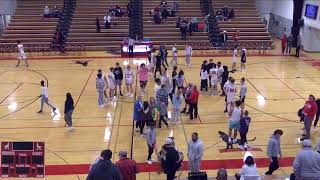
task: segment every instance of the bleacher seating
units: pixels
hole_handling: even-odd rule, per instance
[[[42,15],[45,5],[48,5],[51,10],[56,4],[60,10],[63,6],[63,0],[53,0],[49,1],[37,0],[27,0],[29,1],[18,0],[15,15],[12,16],[11,22],[4,32],[0,38],[0,44],[3,49],[8,52],[12,51],[15,52],[15,48],[17,44],[17,40],[20,40],[24,44],[26,52],[33,51],[48,50],[50,46],[52,39],[53,35],[55,31],[58,20],[58,18],[44,18]]]

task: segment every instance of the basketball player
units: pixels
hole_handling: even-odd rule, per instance
[[[41,95],[38,97],[41,97],[41,102],[40,111],[39,109],[38,113],[42,113],[43,111],[43,106],[45,102],[49,107],[53,108],[52,109],[54,113],[56,109],[53,105],[52,106],[49,102],[48,95],[48,90],[46,86],[45,87],[45,83],[42,79],[40,83],[41,87]]]
[[[127,89],[127,94],[125,95],[132,97],[133,97],[133,90],[132,86],[134,78],[134,75],[130,67],[130,66],[129,64],[125,70],[125,82]]]
[[[240,106],[241,102],[240,101],[236,101],[235,104],[235,108],[230,111],[229,114],[230,118],[229,123],[229,130],[228,134],[229,136],[229,140],[228,138],[229,143],[233,142],[233,143],[237,141],[237,131],[239,130],[240,124],[240,120],[242,113]],[[231,138],[232,132],[232,130],[234,130],[234,134],[233,138]]]
[[[241,79],[241,85],[239,101],[241,102],[241,108],[243,111],[244,107],[245,99],[247,91],[247,87],[245,83],[245,79],[243,76]]]
[[[247,55],[247,50],[243,47],[241,50],[241,66],[240,71],[245,71],[245,66]]]
[[[233,50],[232,64],[232,68],[231,72],[235,72],[236,70],[237,55],[237,47],[235,46]]]
[[[111,101],[116,100],[115,93],[116,84],[115,81],[115,76],[113,72],[114,71],[114,67],[110,67],[110,71],[107,76],[107,80],[109,87],[109,96]]]
[[[98,74],[102,74],[101,75],[106,84],[106,88],[104,91],[104,97],[107,98],[107,96],[106,89],[108,88],[107,81],[107,80],[101,69],[100,70],[99,68],[98,73],[96,78],[98,78]]]
[[[211,76],[210,81],[211,81],[210,83],[212,87],[211,90],[211,95],[213,96],[217,95],[217,91],[218,77],[218,69],[216,68],[216,64],[213,64],[213,68],[211,69],[210,70],[210,78]]]
[[[20,61],[23,60],[25,61],[26,65],[27,68],[29,66],[28,63],[26,55],[24,51],[24,48],[20,41],[17,41],[18,45],[17,44],[18,52],[18,61],[16,67],[19,67]]]
[[[117,87],[118,87],[120,95],[121,96],[123,96],[121,90],[122,83],[123,77],[123,73],[122,68],[121,68],[119,63],[117,61],[116,66],[113,71],[115,78],[115,85],[116,83],[115,92],[115,96],[117,96]]]
[[[226,87],[225,90],[227,98],[227,110],[229,113],[233,109],[235,101],[236,87],[235,83],[235,79],[233,78],[232,78]]]

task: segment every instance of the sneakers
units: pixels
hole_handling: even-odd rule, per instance
[[[73,129],[72,125],[71,127],[67,127],[66,130],[68,131],[72,131]]]
[[[54,106],[53,111],[54,113],[56,109],[56,108]]]
[[[143,134],[139,136],[142,138],[145,138],[145,135]]]
[[[149,160],[146,162],[151,165],[153,163],[151,162],[153,161]]]
[[[42,113],[44,111],[40,110],[36,113]]]
[[[244,150],[244,146],[242,145],[238,145],[238,148],[242,150]]]
[[[237,142],[237,139],[235,138],[233,138],[232,142],[235,143]]]

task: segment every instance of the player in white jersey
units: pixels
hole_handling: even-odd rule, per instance
[[[243,111],[245,103],[245,99],[247,91],[247,87],[245,83],[245,79],[243,76],[241,79],[241,87],[239,97],[239,101],[241,101],[241,108]]]
[[[127,94],[125,95],[132,97],[133,97],[133,90],[132,86],[134,78],[134,75],[130,67],[130,66],[129,64],[125,70],[125,82],[127,89]]]
[[[237,47],[234,47],[233,51],[232,64],[232,71],[230,72],[232,72],[236,71],[236,67],[237,57]]]
[[[109,87],[109,95],[111,99],[112,100],[116,100],[115,97],[115,89],[116,85],[115,80],[115,76],[113,72],[114,71],[114,67],[110,67],[110,71],[107,75],[107,80]]]
[[[226,90],[227,102],[227,111],[229,112],[233,109],[235,101],[236,87],[235,83],[235,79],[233,78],[232,78],[226,87],[226,88],[225,92]]]
[[[98,78],[98,74],[101,74],[103,80],[105,81],[106,85],[106,89],[104,91],[104,97],[107,98],[108,97],[106,91],[107,88],[108,90],[108,85],[106,77],[103,73],[101,69],[100,70],[99,68],[98,73],[96,78]]]
[[[29,66],[28,63],[26,55],[24,51],[24,48],[20,41],[17,41],[18,45],[17,44],[18,52],[18,61],[16,67],[19,67],[20,61],[23,60],[25,61],[27,67]]]
[[[210,70],[211,83],[212,86],[211,93],[212,96],[217,95],[217,91],[218,79],[218,69],[216,68],[216,64],[213,64],[213,68],[211,69]]]
[[[228,133],[229,137],[228,142],[230,143],[233,142],[231,141],[236,142],[237,138],[237,131],[239,130],[240,124],[240,119],[242,116],[242,111],[240,107],[241,102],[240,101],[236,101],[235,104],[236,107],[229,112],[230,119],[229,120],[229,131]],[[232,130],[234,130],[234,135],[232,139]]]

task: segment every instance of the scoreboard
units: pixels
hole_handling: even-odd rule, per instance
[[[36,177],[41,178],[45,177],[45,158],[44,154],[45,152],[45,142],[1,142],[1,178],[8,177]]]

